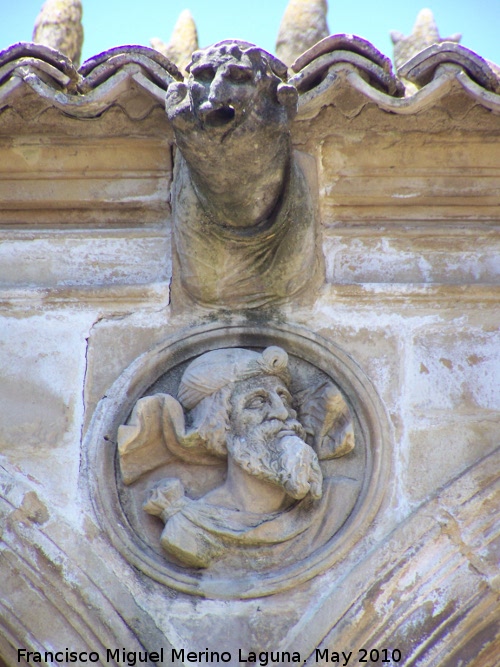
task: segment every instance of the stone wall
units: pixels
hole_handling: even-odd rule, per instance
[[[19,664],[17,649],[95,651],[105,665],[107,649],[164,651],[164,664],[184,664],[172,658],[172,649],[229,651],[236,665],[239,651],[296,651],[305,665],[335,663],[335,652],[352,651],[351,665],[370,649],[400,651],[403,665],[495,667],[500,651],[498,585],[499,358],[498,317],[499,247],[498,236],[500,109],[499,94],[471,79],[456,63],[440,71],[410,99],[385,93],[352,63],[334,65],[316,88],[303,92],[291,133],[294,147],[315,157],[318,171],[321,242],[326,271],[322,288],[303,304],[289,303],[271,313],[212,313],[171,303],[172,251],[169,195],[176,153],[171,128],[162,107],[163,88],[139,61],[115,68],[111,76],[75,101],[71,91],[53,93],[52,83],[22,62],[0,86],[0,183],[2,242],[0,246],[0,453],[2,540],[0,544],[0,654],[7,665]],[[381,475],[369,521],[359,533],[347,530],[336,554],[322,571],[272,595],[231,598],[229,590],[203,599],[164,585],[127,562],[103,528],[91,481],[95,474],[86,450],[94,413],[128,366],[141,355],[173,338],[219,327],[272,327],[308,333],[337,347],[364,379],[364,390],[379,423]],[[113,655],[108,662],[126,664],[124,657]],[[211,663],[198,655],[197,664]]]

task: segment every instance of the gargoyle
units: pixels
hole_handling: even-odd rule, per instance
[[[176,268],[181,278],[174,277],[174,292],[179,284],[182,295],[202,305],[247,308],[282,302],[304,291],[319,274],[320,260],[316,241],[315,166],[312,157],[292,151],[289,126],[296,112],[298,94],[295,87],[286,82],[287,67],[273,56],[250,43],[229,40],[196,52],[187,68],[189,75],[187,81],[171,83],[167,92],[166,111],[174,129],[176,144],[182,156],[176,162],[172,195]]]

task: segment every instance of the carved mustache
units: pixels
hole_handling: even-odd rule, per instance
[[[284,421],[277,419],[272,419],[264,422],[255,429],[257,432],[265,438],[275,438],[280,435],[295,435],[304,440],[306,436],[305,428],[296,420],[291,418]]]

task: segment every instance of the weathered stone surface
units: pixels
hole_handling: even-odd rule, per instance
[[[285,11],[279,30],[276,45],[276,55],[288,65],[292,64],[297,57],[329,34],[327,19],[328,4],[326,0],[290,0]]]
[[[82,5],[81,0],[46,0],[42,7],[34,25],[33,36],[33,42],[47,45],[62,52],[69,57],[76,67],[79,66],[84,36],[82,22]]]
[[[160,39],[155,37],[150,40],[151,46],[162,53],[172,61],[178,65],[183,71],[191,59],[193,52],[199,49],[197,28],[190,11],[186,9],[181,12],[175,25],[169,42],[166,44]]]
[[[499,195],[496,160],[498,141],[497,120],[493,118],[491,127],[483,132],[483,127],[473,109],[463,117],[450,121],[450,107],[444,102],[414,122],[409,120],[386,125],[387,115],[368,108],[360,114],[363,99],[357,98],[358,112],[352,120],[331,109],[325,110],[317,121],[322,126],[324,139],[321,145],[306,142],[301,145],[308,152],[317,155],[319,161],[320,203],[322,219],[329,227],[327,235],[342,237],[342,245],[335,254],[329,250],[327,263],[342,261],[342,247],[353,249],[352,260],[348,258],[335,280],[344,283],[342,272],[346,270],[359,275],[365,265],[367,273],[363,281],[372,282],[378,254],[369,250],[369,246],[382,238],[372,222],[393,221],[391,231],[382,233],[386,241],[384,259],[389,257],[391,245],[401,238],[398,257],[410,261],[406,268],[415,272],[418,261],[420,278],[416,272],[411,279],[417,282],[463,280],[456,275],[457,270],[468,274],[467,283],[474,279],[474,275],[496,275],[497,263],[486,247],[491,241],[495,249],[497,241],[496,210]],[[468,260],[456,262],[450,258],[456,253],[467,253],[463,224],[466,218],[470,234],[478,240],[483,251],[473,266]],[[399,268],[396,274],[386,274],[391,281],[406,282]],[[339,91],[335,107],[347,103],[345,92]],[[445,276],[441,253],[449,253]],[[467,101],[462,94],[457,100],[450,100],[454,106]],[[431,235],[436,241],[425,246],[425,235]],[[354,162],[348,159],[354,150],[358,158]],[[379,124],[380,131],[371,131],[374,122]],[[488,113],[480,116],[488,123]],[[397,237],[390,237],[393,230]]]
[[[139,297],[139,306],[131,312],[130,296],[125,295],[122,313],[118,312],[113,316],[101,317],[94,323],[89,333],[86,358],[87,362],[86,382],[84,387],[85,415],[83,431],[85,433],[93,416],[97,404],[120,375],[144,350],[157,344],[170,332],[171,323],[166,315],[167,299],[161,299],[154,305],[151,298]],[[111,296],[111,302],[117,306],[118,299]],[[149,303],[148,308],[144,309],[145,303]]]
[[[2,315],[1,326],[2,333],[1,350],[0,417],[2,425],[0,448],[3,456],[37,486],[45,488],[41,498],[51,499],[50,506],[64,511],[65,506],[71,505],[78,473],[78,441],[80,437],[80,423],[83,406],[77,395],[67,391],[68,384],[75,385],[81,383],[85,370],[84,356],[85,344],[85,332],[91,324],[92,314],[79,314],[69,317],[57,312],[45,314],[39,311],[37,315],[11,318]],[[65,474],[56,480],[51,473],[54,459],[65,469]]]
[[[0,165],[0,195],[3,201],[0,223],[11,226],[11,233],[5,237],[4,258],[0,271],[3,280],[19,285],[34,282],[33,270],[37,271],[39,285],[46,271],[52,274],[51,283],[75,282],[89,271],[89,267],[97,268],[91,259],[93,250],[86,240],[91,238],[100,245],[103,261],[108,253],[108,267],[114,267],[119,255],[133,263],[141,262],[142,246],[158,242],[165,243],[162,222],[169,211],[168,196],[172,172],[172,165],[168,139],[157,140],[139,135],[135,138],[118,136],[91,137],[79,136],[79,127],[73,126],[73,138],[62,136],[53,130],[46,133],[44,142],[28,131],[13,138],[7,133],[0,137],[0,144],[4,159]],[[48,236],[42,231],[36,237],[28,231],[30,225],[37,224],[39,229],[53,225],[56,220],[61,229],[72,229],[72,233],[49,235],[52,241],[61,248],[61,260],[57,263],[44,253]],[[73,245],[89,252],[88,266],[76,271],[68,252]],[[125,237],[134,238],[133,228],[142,228],[145,233],[134,250],[130,243],[124,253],[115,254],[111,249],[114,244],[123,245]],[[14,257],[8,247],[16,249],[16,253],[38,254],[40,258],[36,265],[29,262],[11,272]],[[137,278],[143,272],[149,273],[154,264],[138,268]],[[119,126],[123,119],[115,117],[105,127]],[[124,237],[110,230],[128,227]],[[108,233],[98,232],[104,225],[109,229]],[[158,253],[151,244],[147,253]]]

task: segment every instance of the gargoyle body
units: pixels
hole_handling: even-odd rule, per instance
[[[172,197],[176,266],[182,293],[201,305],[247,308],[283,301],[303,291],[318,272],[319,260],[316,245],[313,160],[308,156],[300,156],[292,150],[289,125],[296,111],[297,90],[285,82],[286,68],[280,61],[255,46],[229,40],[195,53],[189,67],[189,77],[185,83],[172,83],[167,93],[166,110],[174,129],[177,147],[182,155],[176,162]]]

